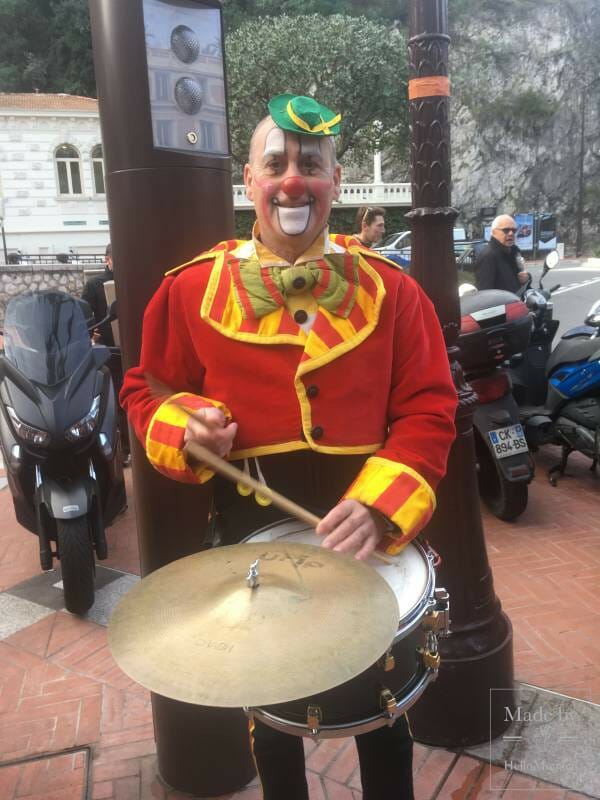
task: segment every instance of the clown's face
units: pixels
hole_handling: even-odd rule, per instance
[[[248,197],[254,203],[262,240],[272,251],[282,255],[288,254],[291,250],[298,256],[312,244],[326,226],[333,200],[338,198],[340,193],[341,171],[339,165],[335,164],[331,142],[317,136],[301,136],[281,130],[270,119],[258,129],[254,137],[250,161],[245,167],[244,178]]]

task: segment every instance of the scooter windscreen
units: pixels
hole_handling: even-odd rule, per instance
[[[12,299],[7,306],[4,325],[4,345],[6,358],[30,380],[45,386],[55,386],[73,373],[90,352],[91,346],[90,336],[82,310],[77,299],[58,291],[26,292]]]

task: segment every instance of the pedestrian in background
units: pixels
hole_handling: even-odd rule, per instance
[[[385,210],[380,207],[367,207],[363,206],[358,209],[356,221],[356,225],[357,235],[354,237],[365,247],[372,248],[382,240],[385,234]]]
[[[113,270],[112,247],[110,242],[105,249],[105,269],[102,275],[91,278],[85,283],[82,293],[82,299],[88,303],[92,311],[96,323],[100,323],[107,315],[107,302],[103,283],[114,280]],[[112,329],[110,322],[105,322],[94,329],[92,337],[95,343],[103,344],[111,347],[115,345]]]
[[[475,265],[475,273],[476,285],[479,290],[496,289],[508,291],[515,293],[529,280],[530,274],[524,269],[525,263],[520,251],[515,242],[517,227],[515,220],[510,215],[499,215],[493,221],[491,227],[491,238],[487,247],[480,252]]]

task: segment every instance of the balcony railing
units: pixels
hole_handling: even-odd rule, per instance
[[[90,254],[64,253],[55,253],[33,254],[23,253],[19,250],[9,250],[8,255],[7,262],[3,263],[4,259],[2,254],[0,254],[0,265],[7,267],[16,266],[29,266],[33,271],[39,267],[48,265],[57,266],[75,265],[84,266],[104,265],[105,257],[104,253]]]
[[[355,207],[363,205],[401,206],[411,207],[411,187],[410,183],[342,183],[340,198],[336,205]],[[234,209],[252,209],[253,205],[246,197],[244,185],[233,185]]]

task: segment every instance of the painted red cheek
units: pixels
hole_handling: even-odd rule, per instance
[[[331,190],[332,186],[331,182],[327,180],[321,180],[314,178],[309,178],[307,181],[307,188],[310,195],[318,199],[321,199],[327,195],[328,195]]]
[[[306,192],[307,186],[306,180],[302,177],[298,176],[292,176],[283,180],[281,184],[281,189],[288,197],[295,198],[302,196]]]
[[[256,177],[255,182],[255,186],[256,190],[254,199],[255,207],[261,211],[263,219],[265,219],[271,209],[271,201],[277,191],[276,185],[270,180],[262,180]]]

